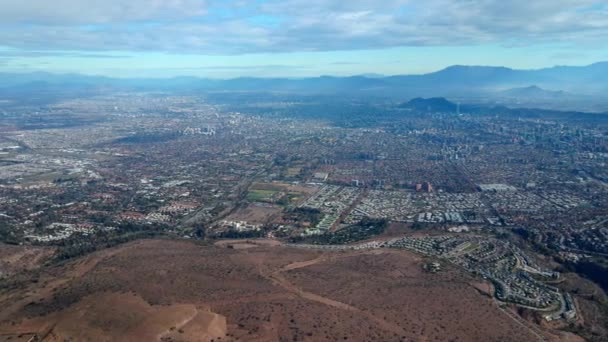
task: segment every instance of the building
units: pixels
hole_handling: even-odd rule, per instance
[[[326,181],[329,175],[327,174],[329,173],[322,172],[318,172],[314,174],[314,179],[317,180]]]

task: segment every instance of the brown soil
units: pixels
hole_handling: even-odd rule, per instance
[[[25,320],[19,325],[21,334],[36,334],[45,341],[151,341],[169,338],[176,340],[196,340],[209,341],[226,335],[226,322],[224,317],[190,304],[179,304],[167,306],[151,306],[138,295],[124,293],[101,293],[88,296],[68,308],[44,317]]]
[[[53,248],[25,246],[18,246],[8,245],[0,243],[0,278],[12,275],[37,268],[43,264],[46,260],[52,256],[54,252]]]
[[[274,246],[281,246],[282,244],[279,240],[267,239],[259,238],[261,239],[249,239],[245,240],[241,239],[235,239],[221,240],[214,243],[214,246],[229,248],[240,249],[245,249],[265,246],[269,247]]]
[[[256,204],[252,204],[243,209],[240,209],[226,218],[226,220],[233,221],[245,221],[252,224],[265,224],[275,216],[281,213],[282,209],[277,206],[264,206]]]
[[[208,341],[223,335],[222,341],[327,341],[346,340],[369,341],[472,341],[538,341],[537,334],[505,313],[495,302],[471,286],[476,280],[457,268],[446,265],[445,270],[434,275],[422,271],[423,258],[403,251],[383,250],[356,252],[325,252],[247,242],[256,248],[232,249],[220,244],[216,246],[201,246],[185,241],[145,240],[102,251],[72,262],[46,270],[39,281],[0,296],[0,341],[26,339],[36,334],[46,341],[73,340]]]

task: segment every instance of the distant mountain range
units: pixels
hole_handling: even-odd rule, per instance
[[[575,106],[581,103],[608,101],[604,95],[608,90],[608,62],[601,62],[585,66],[562,66],[533,70],[519,70],[502,67],[474,66],[452,66],[436,72],[420,75],[405,75],[381,77],[376,75],[343,77],[326,76],[307,78],[253,78],[249,77],[221,80],[192,77],[178,77],[166,79],[124,79],[74,74],[55,74],[40,72],[24,74],[16,74],[0,73],[0,95],[52,91],[79,91],[104,89],[176,91],[185,92],[224,91],[257,91],[290,92],[313,94],[342,93],[363,94],[396,98],[433,97],[441,96],[460,99],[483,98],[487,99],[516,98],[520,100],[556,99],[566,98],[571,105]]]
[[[575,95],[561,90],[555,91],[545,90],[535,85],[533,86],[524,87],[518,88],[513,88],[496,93],[505,97],[520,98],[535,98],[540,99],[544,98],[546,99],[567,97]]]
[[[434,113],[441,113],[449,115],[465,114],[482,115],[487,115],[490,113],[493,115],[503,115],[532,118],[531,117],[542,118],[566,118],[572,120],[583,120],[587,122],[595,121],[604,122],[608,119],[608,112],[599,114],[579,111],[563,110],[561,109],[557,110],[537,108],[511,108],[500,105],[474,104],[458,104],[441,97],[436,97],[432,98],[415,98],[407,102],[401,104],[397,107],[405,110],[423,114]]]

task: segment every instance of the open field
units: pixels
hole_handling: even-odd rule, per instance
[[[84,341],[143,341],[166,340],[180,341],[209,340],[226,335],[226,322],[225,317],[191,304],[179,304],[163,306],[151,306],[139,296],[133,293],[124,293],[110,292],[94,294],[83,298],[77,303],[64,310],[60,310],[42,318],[35,318],[23,321],[20,325],[19,332],[27,340],[36,334],[45,341],[63,341],[67,340]]]
[[[233,221],[245,221],[252,224],[264,224],[268,222],[272,217],[281,213],[282,209],[276,206],[251,204],[245,208],[238,210],[226,218],[226,220]]]
[[[312,194],[319,189],[316,187],[307,186],[295,185],[287,183],[278,182],[266,183],[257,183],[257,182],[252,185],[251,189],[265,190],[278,191],[293,192],[297,192],[305,194]]]
[[[287,168],[287,176],[292,177],[298,176],[301,172],[302,168],[298,167]]]
[[[48,259],[54,253],[54,248],[41,247],[8,245],[0,243],[0,278],[9,276],[18,273],[34,269],[38,267]]]
[[[247,195],[247,199],[250,201],[255,202],[273,202],[275,199],[276,194],[280,192],[276,191],[270,190],[263,190],[257,189],[255,190],[250,190]]]
[[[272,183],[253,183],[247,194],[247,199],[252,202],[262,202],[273,203],[284,197],[284,201],[287,203],[296,204],[300,202],[311,194],[315,192],[318,188],[294,185],[285,183],[274,182]]]
[[[19,341],[37,334],[45,341],[74,340],[123,340],[208,341],[223,335],[222,341],[326,341],[345,340],[388,341],[471,341],[538,341],[535,333],[502,311],[497,304],[474,288],[478,280],[451,266],[435,275],[422,271],[423,258],[405,251],[385,250],[342,252],[327,252],[286,247],[261,240],[243,241],[247,248],[226,248],[229,244],[202,246],[186,241],[144,240],[105,250],[59,266],[45,269],[37,283],[23,283],[20,289],[0,293],[0,341]],[[564,337],[546,334],[545,338],[557,340]]]

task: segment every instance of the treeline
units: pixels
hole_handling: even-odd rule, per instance
[[[593,281],[599,285],[602,289],[608,293],[608,261],[604,259],[596,258],[594,259],[588,259],[582,260],[578,262],[568,262],[564,263],[564,267],[569,271],[573,271]]]
[[[383,233],[388,226],[388,221],[385,219],[379,219],[363,218],[358,224],[349,226],[334,232],[329,232],[319,235],[303,237],[300,236],[291,238],[289,242],[296,243],[319,244],[336,245],[347,244],[367,239]]]
[[[257,238],[261,238],[265,236],[265,232],[262,230],[239,231],[235,230],[228,230],[216,234],[212,237],[222,239],[238,239]]]
[[[539,232],[534,230],[530,230],[525,228],[518,227],[513,229],[512,232],[519,236],[528,242],[533,248],[537,252],[544,255],[551,256],[555,256],[558,249],[554,245],[550,244],[546,245],[544,243],[538,242],[538,239],[537,239]]]
[[[17,245],[22,241],[23,235],[21,231],[17,231],[10,225],[4,222],[0,222],[0,242],[8,244]]]
[[[292,220],[296,222],[308,222],[310,226],[316,226],[320,222],[324,215],[319,209],[313,208],[302,207],[298,207],[293,209],[286,212],[283,216],[286,219]]]
[[[139,144],[154,143],[165,142],[173,140],[179,137],[180,133],[176,132],[166,133],[141,133],[130,136],[125,137],[114,140],[113,143],[118,144]]]
[[[69,238],[58,243],[58,251],[55,258],[59,260],[64,260],[85,255],[98,250],[115,246],[120,244],[139,239],[157,237],[163,234],[167,229],[166,225],[158,224],[146,224],[124,223],[112,230],[101,230],[92,235],[75,234]]]

